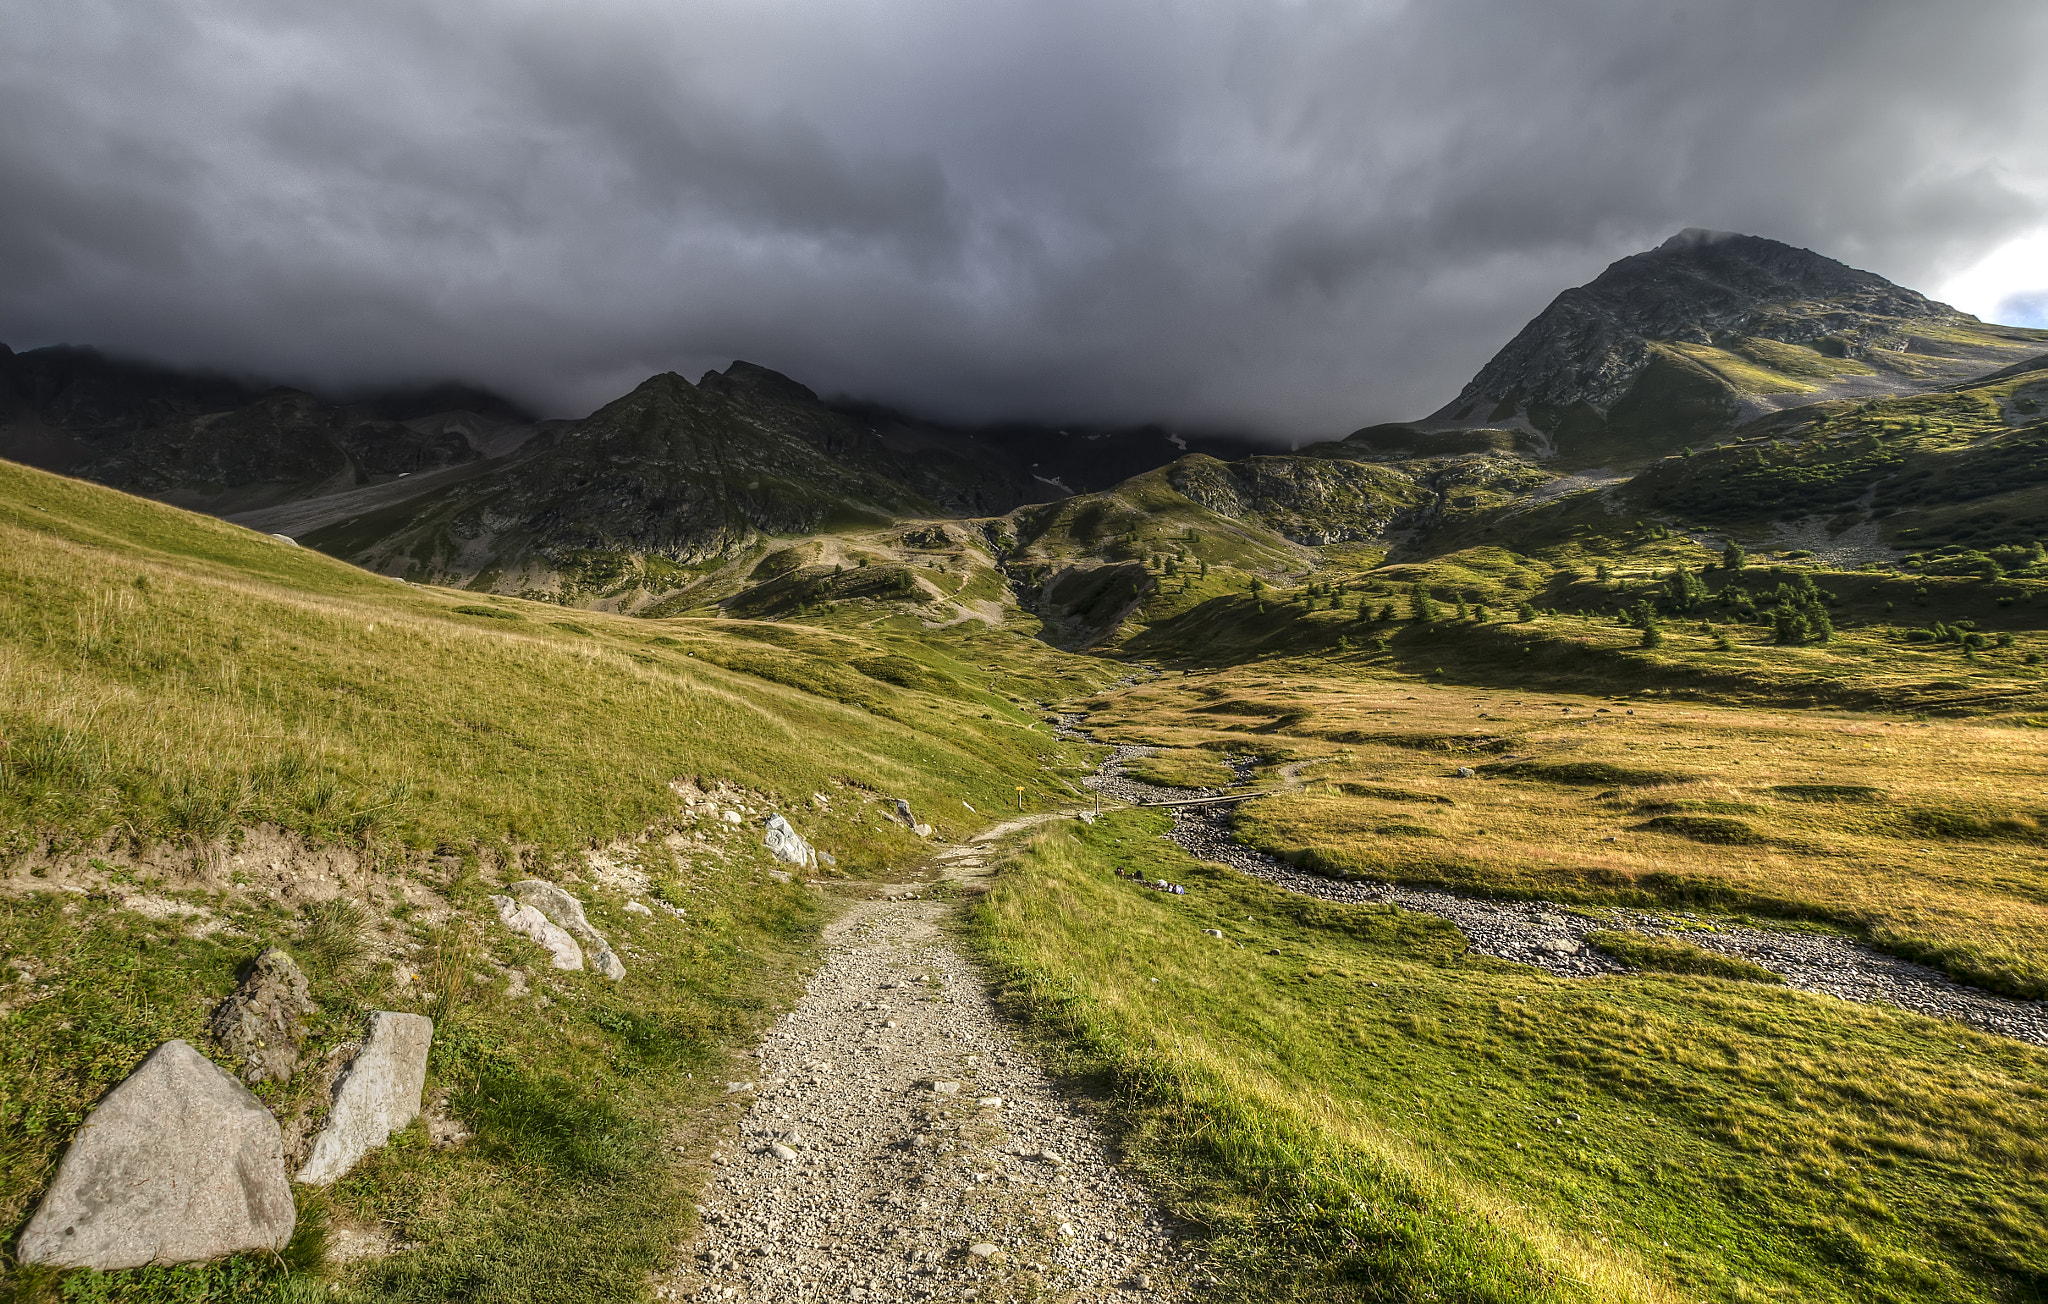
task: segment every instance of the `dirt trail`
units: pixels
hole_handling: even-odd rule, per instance
[[[982,977],[949,945],[941,926],[955,885],[988,877],[988,842],[1059,816],[1038,813],[1006,821],[937,857],[938,883],[886,886],[880,899],[853,904],[826,932],[827,959],[794,1009],[777,1022],[759,1049],[755,1082],[729,1084],[739,1124],[713,1155],[717,1171],[702,1200],[703,1225],[680,1271],[658,1283],[658,1298],[713,1300],[1171,1300],[1183,1297],[1197,1269],[1142,1192],[1118,1170],[1096,1128],[1058,1093],[996,1015]]]

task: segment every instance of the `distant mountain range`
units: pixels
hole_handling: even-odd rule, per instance
[[[542,420],[494,394],[455,385],[335,398],[125,362],[69,346],[0,354],[0,456],[217,514],[392,574],[629,610],[675,610],[714,601],[763,610],[847,588],[840,545],[776,563],[754,583],[747,569],[786,539],[866,537],[865,565],[924,547],[889,535],[902,522],[982,523],[941,534],[1007,574],[1016,597],[1078,642],[1097,636],[1141,596],[1160,529],[1179,530],[1185,552],[1269,572],[1313,566],[1315,548],[1368,545],[1415,557],[1482,542],[1532,545],[1576,492],[1597,487],[1631,512],[1682,513],[1698,528],[1751,530],[1805,513],[1879,531],[1900,549],[1987,530],[2012,543],[2048,534],[2048,452],[2034,456],[2048,331],[1991,325],[1868,272],[1768,239],[1690,229],[1558,296],[1437,413],[1281,454],[1247,439],[1181,437],[1154,425],[1108,430],[947,426],[877,406],[827,402],[795,380],[743,361],[692,382],[664,373],[581,420]],[[1819,471],[1754,449],[1847,448],[1850,431],[1884,450]],[[1997,422],[1952,448],[1977,419],[1915,398],[1964,391]],[[948,590],[927,576],[906,588],[929,597]]]
[[[582,420],[540,420],[499,396],[455,384],[339,399],[115,359],[89,349],[61,346],[15,354],[0,345],[0,456],[301,538],[370,564],[393,563],[443,573],[548,569],[552,553],[593,549],[654,551],[682,563],[725,554],[752,537],[903,517],[998,515],[1020,505],[1099,489],[1198,449],[1236,457],[1262,446],[1249,439],[1172,433],[1158,426],[1059,429],[1016,423],[967,428],[927,421],[875,404],[829,404],[787,376],[742,361],[693,383],[663,374]]]

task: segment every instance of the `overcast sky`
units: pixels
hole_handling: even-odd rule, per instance
[[[333,385],[455,377],[496,386],[558,414],[579,414],[662,369],[695,374],[744,356],[813,385],[956,417],[1020,416],[1324,434],[1435,409],[1558,290],[1688,225],[1739,230],[1808,246],[1992,316],[2048,325],[2048,6],[1959,0],[1584,0],[1266,0],[466,0],[0,0],[0,339],[19,349],[60,341]]]

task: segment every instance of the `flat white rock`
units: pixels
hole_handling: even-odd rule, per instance
[[[420,1015],[380,1011],[372,1013],[368,1038],[345,1073],[321,1133],[316,1138],[310,1158],[294,1179],[308,1185],[327,1186],[349,1171],[367,1151],[384,1145],[391,1133],[407,1126],[419,1113],[433,1031],[433,1020]]]
[[[537,910],[548,920],[579,940],[587,951],[590,967],[606,978],[617,981],[625,977],[625,967],[609,945],[607,939],[589,923],[581,903],[563,888],[543,880],[524,880],[511,885],[508,891],[522,903]]]
[[[581,970],[585,966],[581,947],[570,934],[550,921],[531,905],[523,905],[506,896],[494,895],[490,899],[497,911],[501,923],[510,930],[525,936],[549,952],[552,966],[564,970]]]

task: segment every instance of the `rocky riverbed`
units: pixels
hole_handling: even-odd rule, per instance
[[[851,908],[828,933],[829,956],[794,1009],[778,1022],[758,1051],[753,1080],[728,1084],[738,1123],[714,1158],[718,1170],[703,1199],[701,1229],[681,1270],[657,1285],[658,1298],[749,1301],[1167,1300],[1183,1298],[1198,1269],[1154,1206],[1117,1168],[1100,1133],[1052,1085],[999,1021],[979,976],[946,942],[938,924],[950,906],[912,884]],[[956,881],[987,873],[982,848],[970,844],[940,857],[941,874]]]
[[[1445,918],[1457,925],[1477,951],[1576,978],[1626,971],[1625,966],[1586,944],[1587,933],[1621,929],[1683,940],[1703,948],[1746,959],[1778,974],[1789,987],[1855,1001],[1884,1002],[2035,1044],[2048,1045],[2048,1004],[2003,997],[1960,984],[1933,969],[1883,953],[1841,935],[1711,924],[1685,912],[1653,913],[1627,909],[1570,907],[1547,901],[1495,900],[1360,879],[1337,880],[1308,872],[1240,843],[1228,828],[1234,803],[1175,809],[1171,839],[1195,856],[1226,865],[1294,892],[1338,902],[1382,902]],[[1124,774],[1125,763],[1153,749],[1120,746],[1087,783],[1115,801],[1147,803],[1226,795],[1229,789],[1169,789],[1143,783]],[[1249,763],[1239,762],[1240,783],[1249,775]],[[1079,717],[1067,717],[1062,725],[1078,730]]]

